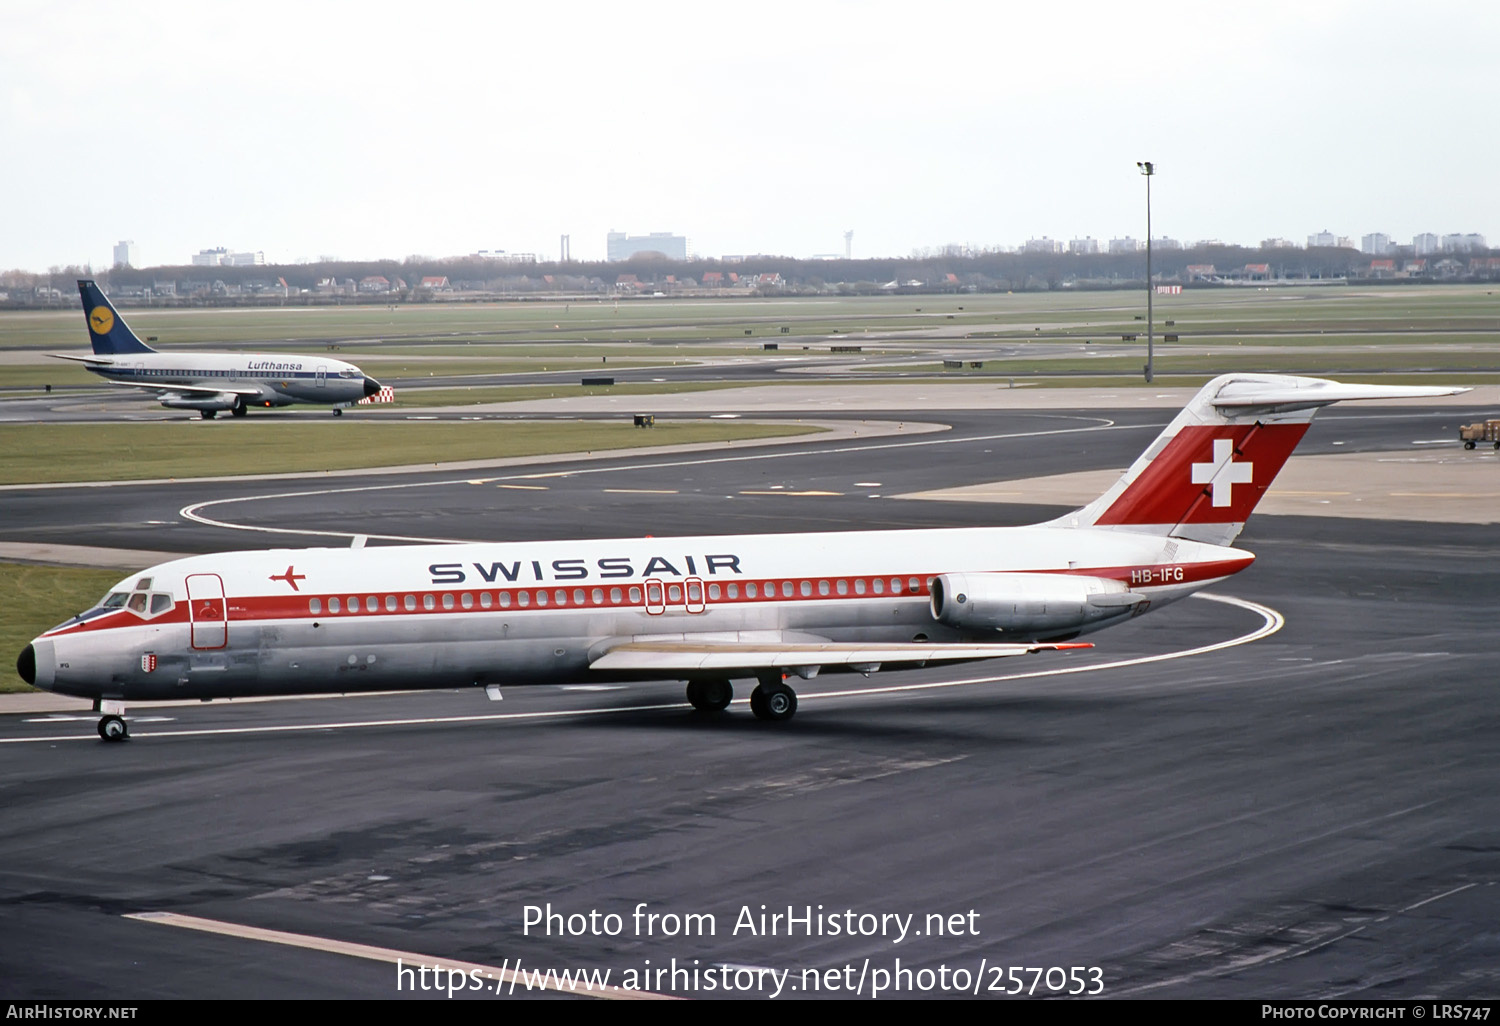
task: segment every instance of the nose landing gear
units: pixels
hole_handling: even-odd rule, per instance
[[[95,699],[93,711],[103,713],[98,723],[98,733],[103,741],[114,742],[125,741],[128,737],[128,725],[124,717],[124,704],[118,701]]]

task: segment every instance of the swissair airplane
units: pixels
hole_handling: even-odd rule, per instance
[[[683,679],[692,706],[720,711],[732,701],[734,678],[755,678],[750,708],[762,720],[787,720],[798,707],[790,676],[811,679],[822,670],[862,672],[1078,647],[1070,640],[1169,604],[1248,567],[1255,556],[1230,545],[1321,407],[1341,400],[1434,397],[1465,389],[1357,385],[1304,377],[1230,373],[1209,382],[1108,491],[1084,508],[1040,526],[798,534],[262,550],[199,555],[159,564],[122,580],[95,606],[32,640],[17,660],[21,678],[46,690],[94,699],[102,738],[125,738],[125,701],[482,686],[496,699],[501,685]]]
[[[301,355],[225,352],[221,353],[174,351],[166,354],[150,348],[134,334],[92,279],[77,281],[94,356],[50,354],[57,358],[78,361],[111,383],[156,391],[164,408],[197,410],[205,420],[226,409],[237,417],[245,416],[249,407],[278,407],[301,403],[335,404],[334,415],[342,415],[342,408],[381,391],[379,383],[352,364],[330,358]]]

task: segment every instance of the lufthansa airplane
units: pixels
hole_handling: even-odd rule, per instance
[[[150,348],[134,334],[92,279],[77,281],[94,356],[51,354],[57,358],[78,361],[111,383],[156,391],[163,407],[196,410],[207,420],[225,409],[237,417],[244,416],[250,407],[280,407],[299,403],[334,404],[334,415],[342,415],[342,408],[381,391],[379,383],[352,364],[333,359],[303,355],[174,351],[166,354]]]
[[[91,608],[32,640],[17,660],[22,679],[43,689],[95,699],[101,737],[125,738],[124,704],[129,701],[484,686],[493,700],[508,685],[673,679],[687,681],[687,699],[700,710],[721,710],[732,701],[732,679],[754,678],[751,711],[765,720],[788,720],[798,705],[789,678],[810,679],[823,670],[862,672],[1076,647],[1070,640],[1167,605],[1250,566],[1255,556],[1230,545],[1321,407],[1341,400],[1434,397],[1465,389],[1355,385],[1302,377],[1230,373],[1209,382],[1108,491],[1084,508],[1039,526],[830,533],[264,550],[207,554],[174,560],[131,574]]]

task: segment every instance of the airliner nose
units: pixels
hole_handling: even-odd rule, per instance
[[[20,677],[29,685],[34,685],[36,680],[36,655],[32,645],[27,645],[18,658],[17,663],[17,670]]]
[[[382,387],[379,382],[375,379],[366,375],[364,378],[364,384],[363,388],[365,397],[375,396]]]

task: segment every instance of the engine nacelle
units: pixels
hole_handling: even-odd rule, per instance
[[[1146,596],[1129,591],[1122,582],[1098,577],[1063,574],[1013,572],[943,574],[933,579],[930,591],[932,616],[947,626],[968,630],[995,630],[1027,634],[1068,632],[1129,612],[1132,606],[1147,600]]]
[[[231,394],[219,394],[219,395],[196,397],[176,396],[161,400],[161,406],[172,409],[180,409],[222,411],[232,410],[238,402],[238,396]]]

